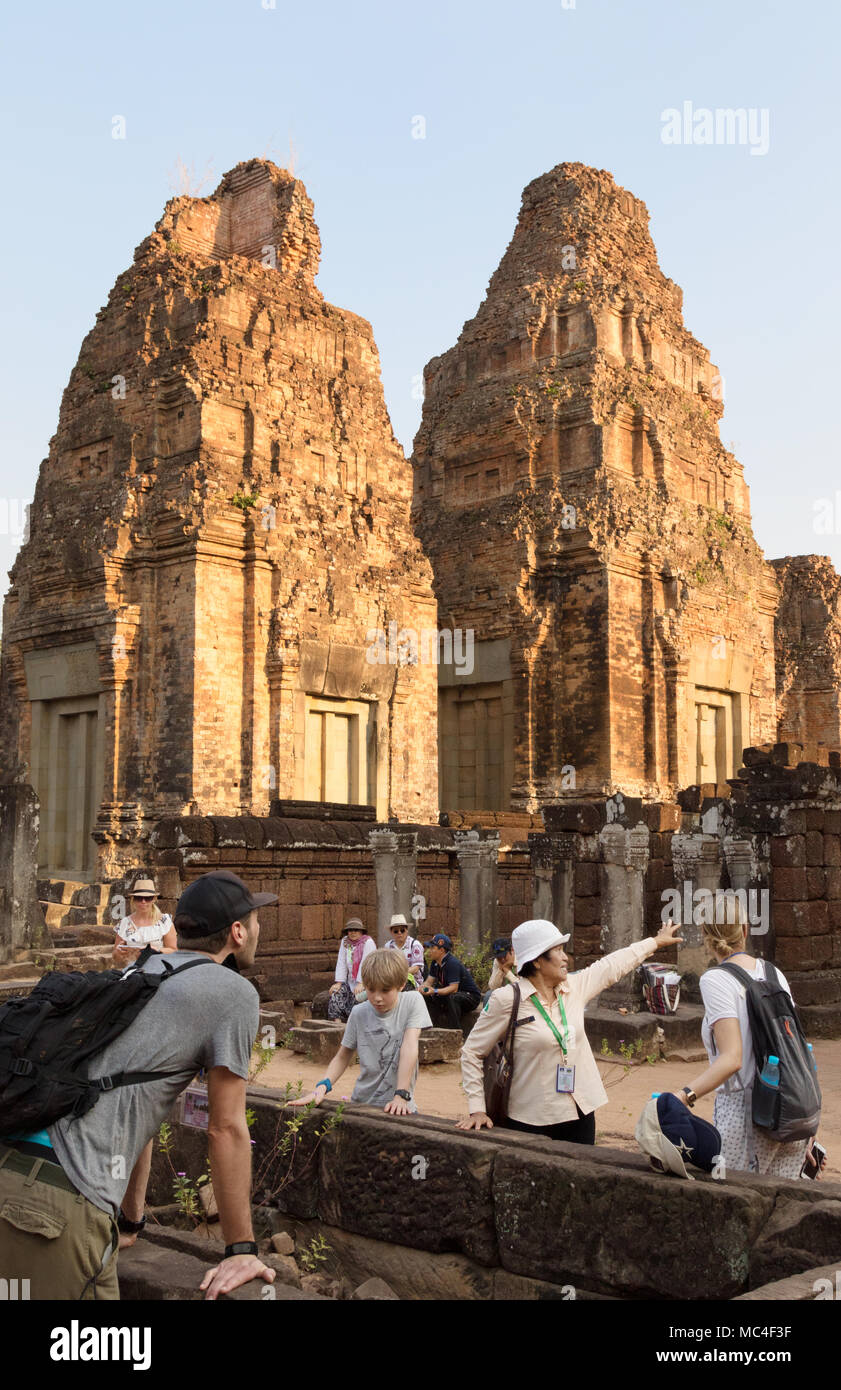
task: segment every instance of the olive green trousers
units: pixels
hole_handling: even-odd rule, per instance
[[[23,1289],[31,1300],[119,1300],[116,1252],[119,1235],[114,1218],[91,1203],[71,1185],[63,1170],[56,1164],[17,1151],[0,1142],[0,1279],[18,1279],[19,1298]]]

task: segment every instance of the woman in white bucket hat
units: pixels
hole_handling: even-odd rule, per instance
[[[641,964],[647,957],[680,941],[676,924],[665,925],[656,937],[650,937],[607,955],[582,971],[568,974],[568,959],[562,947],[569,939],[549,920],[537,919],[520,924],[511,935],[521,994],[513,1047],[514,1066],[504,1127],[541,1134],[554,1139],[587,1144],[595,1143],[595,1110],[608,1100],[584,1028],[584,1006],[595,996]],[[463,1086],[468,1098],[470,1118],[459,1122],[461,1129],[480,1129],[493,1123],[485,1111],[483,1062],[496,1043],[504,1039],[515,1000],[514,985],[506,985],[494,991],[464,1045],[462,1053]]]

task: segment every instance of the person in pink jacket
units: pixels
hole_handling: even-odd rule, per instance
[[[608,1100],[584,1027],[584,1005],[656,952],[680,942],[677,925],[663,926],[656,937],[650,937],[612,953],[579,972],[568,974],[568,959],[562,947],[568,940],[551,921],[536,919],[522,924],[513,931],[512,940],[521,993],[513,1050],[514,1062],[507,1114],[502,1126],[567,1141],[589,1144],[595,1143],[595,1110]],[[465,1130],[493,1126],[485,1110],[483,1060],[505,1035],[515,1001],[514,986],[508,983],[493,992],[462,1049],[463,1087],[468,1098],[470,1115],[457,1126]]]

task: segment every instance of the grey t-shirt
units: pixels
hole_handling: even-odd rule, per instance
[[[253,985],[234,971],[209,960],[165,982],[125,1031],[89,1062],[87,1074],[92,1077],[126,1070],[173,1071],[178,1074],[167,1079],[119,1087],[104,1094],[84,1117],[61,1119],[47,1129],[63,1170],[81,1193],[100,1209],[117,1213],[138,1156],[168,1115],[175,1100],[201,1068],[223,1067],[247,1079],[252,1045],[259,1025],[259,997]],[[201,956],[198,952],[179,951],[150,958],[143,969],[161,972],[165,960],[175,968]]]
[[[397,1084],[400,1052],[406,1028],[430,1028],[432,1024],[426,1004],[416,991],[399,993],[394,1009],[385,1014],[378,1014],[369,1001],[358,1004],[351,1011],[341,1044],[359,1054],[360,1074],[352,1093],[352,1101],[372,1105],[385,1105],[393,1098]],[[416,1066],[408,1089],[413,1091],[417,1077]],[[412,1100],[412,1110],[417,1108]]]

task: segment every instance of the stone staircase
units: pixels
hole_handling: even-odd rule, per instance
[[[110,885],[84,883],[61,879],[39,879],[37,883],[38,896],[46,924],[56,946],[80,946],[105,945],[113,942],[113,924],[109,914]]]
[[[10,998],[28,994],[43,974],[49,971],[90,971],[110,968],[114,936],[109,912],[110,886],[57,879],[39,879],[37,885],[38,896],[51,941],[19,954],[17,959],[0,967],[0,1005]]]

